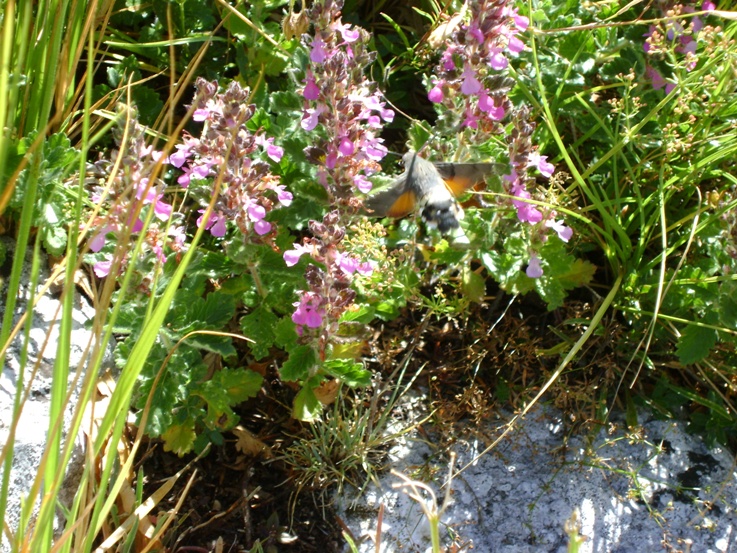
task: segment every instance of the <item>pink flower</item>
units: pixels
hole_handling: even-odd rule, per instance
[[[271,223],[264,220],[259,220],[254,223],[253,228],[256,233],[261,236],[267,234],[271,231],[272,227]]]
[[[481,111],[487,112],[492,120],[499,121],[503,119],[506,114],[504,107],[502,105],[496,106],[492,98],[488,96],[484,89],[479,96],[478,106]]]
[[[343,39],[347,43],[352,43],[360,38],[360,33],[357,29],[355,30],[350,29],[348,24],[344,25],[339,25],[339,31]]]
[[[518,219],[522,222],[533,224],[539,223],[543,218],[542,214],[534,205],[522,200],[530,199],[531,195],[518,180],[512,187],[511,191],[514,196],[521,199],[512,200],[512,203],[517,210]]]
[[[370,96],[366,97],[355,95],[351,95],[351,99],[362,103],[367,110],[378,112],[383,120],[387,122],[392,122],[394,118],[394,111],[385,107],[385,102],[381,101],[379,93],[378,92]],[[366,118],[366,115],[362,116]]]
[[[112,262],[111,260],[106,260],[104,261],[99,261],[93,265],[93,269],[95,273],[98,278],[103,278],[108,275],[111,268]]]
[[[266,215],[266,209],[261,205],[256,202],[252,201],[247,205],[247,211],[249,219],[253,222],[262,221]]]
[[[106,225],[94,236],[90,242],[89,246],[91,251],[96,253],[100,251],[104,245],[106,241],[106,235],[111,232],[114,232],[116,229],[109,225]]]
[[[547,178],[551,177],[554,171],[555,167],[551,163],[547,162],[547,156],[542,156],[537,152],[531,152],[528,157],[528,166],[533,166],[537,168],[541,174]]]
[[[157,218],[162,221],[167,221],[169,218],[173,209],[172,206],[162,201],[163,194],[158,194],[156,190],[153,186],[147,189],[149,181],[147,178],[142,178],[138,186],[136,194],[136,198],[146,204],[154,204],[154,213]]]
[[[296,324],[306,326],[310,328],[318,328],[322,325],[324,312],[319,309],[320,299],[317,295],[311,292],[304,292],[299,302],[292,304],[297,308],[292,316],[292,321]]]
[[[167,162],[175,167],[180,168],[182,167],[191,154],[191,148],[193,147],[192,140],[185,140],[185,144],[177,144],[175,147],[177,151],[169,156]]]
[[[515,25],[518,31],[522,32],[526,31],[529,25],[529,18],[525,16],[521,16],[516,14],[515,13],[514,18]]]
[[[469,106],[466,110],[465,114],[465,118],[463,122],[463,126],[466,126],[470,128],[478,128],[478,124],[479,116],[475,113],[474,113],[473,109]]]
[[[329,169],[333,170],[336,166],[338,159],[338,153],[331,145],[330,150],[327,154],[325,158],[325,166]]]
[[[452,71],[456,68],[453,56],[453,48],[449,47],[443,54],[441,58],[442,63],[443,67],[446,71]]]
[[[357,272],[362,275],[367,276],[372,274],[373,268],[371,262],[360,262],[355,257],[338,252],[335,257],[335,262],[345,274],[351,275]]]
[[[374,161],[379,161],[385,157],[388,152],[387,148],[383,144],[383,139],[374,137],[368,139],[363,147],[364,152],[368,158]]]
[[[666,85],[666,81],[656,69],[647,64],[645,72],[646,77],[650,79],[654,90],[658,90],[662,88]]]
[[[309,108],[305,110],[305,115],[302,120],[301,123],[302,128],[306,131],[310,131],[314,130],[317,126],[319,119],[320,114],[324,112],[325,108],[323,105],[319,105],[315,108]]]
[[[508,48],[511,53],[517,54],[525,50],[525,45],[520,39],[515,36],[511,36],[509,39]]]
[[[543,270],[541,266],[540,261],[536,254],[532,253],[528,266],[526,270],[526,275],[531,278],[540,278],[543,274]]]
[[[288,206],[292,203],[293,199],[293,195],[288,191],[284,185],[279,184],[271,187],[277,192],[277,198],[282,206]]]
[[[542,213],[533,205],[526,202],[513,200],[513,203],[517,209],[517,213],[518,219],[522,222],[533,224],[539,223],[543,217]]]
[[[256,135],[255,140],[256,144],[266,148],[266,152],[268,157],[277,163],[280,161],[283,156],[284,152],[283,148],[273,145],[274,139],[273,137],[266,138],[264,135]]]
[[[573,230],[569,227],[566,226],[562,220],[556,221],[551,219],[551,220],[546,221],[545,225],[550,228],[554,230],[562,241],[567,243],[573,235]]]
[[[210,231],[211,235],[217,237],[221,237],[225,236],[227,228],[226,227],[226,217],[220,212],[215,212],[213,211],[205,224],[205,229]],[[202,209],[197,212],[203,214],[197,219],[196,223],[198,227],[202,227],[205,210]]]
[[[355,145],[347,136],[343,136],[339,143],[338,149],[342,155],[347,156],[351,156],[355,151]]]
[[[365,175],[359,173],[353,176],[353,180],[354,184],[359,191],[363,193],[367,193],[371,191],[373,184],[368,180]]]
[[[367,261],[365,262],[359,263],[356,269],[358,273],[364,276],[369,276],[373,273],[374,267],[372,262]]]
[[[461,87],[461,92],[466,95],[474,95],[479,93],[482,88],[481,84],[476,77],[473,68],[467,63],[462,74],[463,80]]]
[[[315,63],[320,64],[324,63],[327,58],[327,53],[325,49],[326,44],[319,35],[318,35],[313,38],[311,48],[310,56],[310,60]]]
[[[317,100],[319,97],[319,89],[316,83],[314,76],[311,71],[307,71],[307,76],[305,80],[306,84],[303,93],[303,97],[308,100]]]
[[[500,71],[506,69],[509,63],[501,48],[492,48],[491,50],[490,63],[491,67],[496,70]]]
[[[305,246],[300,244],[294,243],[294,250],[288,250],[284,252],[283,257],[287,266],[291,267],[297,264],[302,255],[306,253],[311,253],[314,248],[310,245]]]
[[[201,109],[197,109],[193,112],[192,119],[197,122],[201,122],[207,120],[207,119],[209,115],[210,111],[204,108],[199,108]]]
[[[443,90],[439,83],[436,83],[434,87],[430,91],[428,94],[428,98],[431,102],[436,103],[441,103],[444,98]]]
[[[483,34],[479,28],[477,21],[472,21],[467,30],[467,34],[474,38],[479,44],[483,44],[485,39]]]
[[[338,252],[335,257],[335,262],[342,271],[346,274],[353,274],[356,270],[358,265],[358,261],[350,255],[344,254],[342,252]]]

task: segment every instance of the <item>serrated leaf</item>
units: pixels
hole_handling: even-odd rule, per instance
[[[211,352],[226,358],[237,355],[237,351],[233,345],[232,340],[229,336],[221,336],[209,334],[196,333],[189,336],[186,341],[191,347]]]
[[[365,304],[355,304],[350,309],[341,315],[341,321],[354,321],[366,324],[370,323],[373,319],[375,317],[376,311],[375,307]]]
[[[278,91],[270,94],[269,99],[270,111],[273,113],[282,113],[290,111],[297,112],[302,110],[304,101],[302,97],[294,92],[290,91]]]
[[[551,311],[562,306],[566,297],[565,288],[558,279],[544,277],[537,279],[533,279],[535,283],[538,293],[542,299],[546,302],[548,311]]]
[[[192,449],[196,436],[193,421],[188,421],[184,424],[170,426],[161,436],[164,442],[164,450],[172,452],[181,457],[187,453]]]
[[[365,369],[362,364],[358,363],[351,359],[333,359],[325,362],[322,367],[323,371],[338,379],[350,387],[366,386],[370,384],[371,380],[371,372]]]
[[[470,268],[467,264],[463,269],[461,285],[464,296],[472,302],[481,303],[486,295],[486,287],[484,279]]]
[[[268,355],[270,349],[275,341],[275,328],[278,322],[277,316],[264,306],[259,306],[242,318],[240,324],[244,335],[255,342],[249,344],[252,352],[257,361],[262,359]]]
[[[290,317],[282,317],[274,327],[274,343],[283,349],[287,350],[291,350],[296,344],[298,337],[295,324]]]
[[[679,338],[676,353],[681,364],[686,365],[698,362],[706,358],[715,344],[718,338],[717,331],[712,329],[689,324],[685,329]]]
[[[231,369],[225,368],[215,373],[211,381],[212,385],[222,389],[226,394],[231,405],[236,405],[246,400],[256,396],[260,390],[264,378],[259,374],[253,371],[245,369]]]
[[[222,282],[220,287],[220,291],[227,294],[237,295],[242,294],[254,288],[253,278],[249,275],[239,275],[239,276],[228,279]]]
[[[187,275],[190,276],[194,275],[207,277],[212,279],[221,278],[225,275],[231,274],[236,268],[235,264],[225,255],[219,252],[211,251],[204,252],[200,250],[193,261],[187,269]]]
[[[279,372],[282,380],[289,381],[302,381],[308,378],[317,361],[317,357],[313,348],[307,345],[303,345],[297,347],[290,351],[289,358],[282,366]]]
[[[44,244],[45,249],[51,254],[59,256],[63,254],[65,250],[67,242],[67,235],[63,228],[58,226],[46,226],[43,232]]]
[[[733,330],[737,330],[737,283],[733,281],[729,281],[722,284],[719,291],[719,303],[718,308],[719,320],[722,325]]]
[[[214,329],[218,329],[223,327],[235,316],[235,299],[230,295],[217,292],[210,292],[205,299],[204,304],[199,312],[194,312],[195,320],[200,322],[209,328]]]
[[[377,318],[384,321],[389,321],[395,319],[399,314],[399,306],[397,301],[391,300],[389,301],[385,301],[377,304],[375,310]],[[405,303],[400,302],[403,306]]]
[[[295,397],[293,407],[293,416],[295,419],[307,422],[314,422],[319,419],[322,412],[322,405],[311,388],[306,386],[301,389]]]
[[[575,259],[569,269],[558,276],[566,289],[571,289],[589,284],[592,280],[596,270],[596,266],[585,260],[579,259]]]

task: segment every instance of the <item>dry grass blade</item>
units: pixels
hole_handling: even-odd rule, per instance
[[[162,501],[180,478],[186,472],[210,450],[206,447],[206,450],[174,475],[169,478],[126,519],[124,523],[117,528],[95,551],[95,553],[102,553],[110,550],[113,546],[127,535],[133,527],[134,523],[147,524],[146,518],[154,507]],[[176,505],[166,522],[155,535],[146,536],[148,543],[141,552],[147,551],[154,547],[161,548],[160,537],[171,522],[183,503],[188,491],[193,483],[197,473],[195,469]]]

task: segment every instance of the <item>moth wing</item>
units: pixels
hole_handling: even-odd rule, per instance
[[[494,163],[436,163],[435,167],[445,182],[446,185],[456,197],[471,189],[478,184],[484,182],[486,175],[493,173],[500,173],[506,169],[506,165]]]
[[[401,218],[413,211],[417,200],[414,191],[408,189],[407,184],[406,173],[391,184],[389,188],[385,190],[367,197],[364,204],[366,208],[372,211],[374,216],[385,217]]]

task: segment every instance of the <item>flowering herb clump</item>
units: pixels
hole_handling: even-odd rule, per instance
[[[367,177],[380,170],[379,161],[388,153],[379,135],[384,123],[392,121],[394,112],[386,107],[375,84],[366,78],[365,70],[375,57],[367,48],[369,37],[364,30],[341,22],[342,0],[327,0],[315,3],[309,11],[309,19],[314,23],[314,36],[302,35],[310,59],[301,93],[304,99],[304,108],[301,126],[314,142],[304,150],[308,160],[317,165],[317,179],[326,191],[331,209],[321,221],[310,221],[308,227],[312,235],[283,254],[287,266],[294,266],[301,255],[308,253],[318,264],[309,264],[305,274],[308,288],[299,292],[292,319],[297,325],[301,343],[311,343],[320,362],[324,362],[330,355],[331,338],[337,335],[340,316],[353,304],[356,293],[350,286],[354,273],[370,275],[372,268],[368,260],[358,258],[346,252],[343,242],[348,222],[362,207],[361,193],[370,192],[372,185]]]
[[[200,138],[186,137],[176,153],[170,156],[169,161],[176,167],[182,168],[184,172],[178,179],[179,184],[189,189],[202,205],[201,214],[212,197],[213,183],[219,183],[220,192],[212,213],[206,222],[200,217],[196,224],[205,226],[213,236],[222,237],[226,234],[228,222],[232,223],[246,242],[273,244],[275,227],[267,220],[268,213],[276,207],[290,205],[293,196],[271,171],[269,163],[257,157],[262,153],[273,162],[279,162],[283,155],[283,149],[273,144],[273,138],[267,137],[261,132],[251,133],[246,126],[257,108],[248,102],[249,91],[233,80],[224,92],[218,93],[218,84],[199,78],[196,83],[197,90],[193,120],[205,123]]]
[[[495,137],[502,136],[508,147],[510,170],[503,178],[504,192],[510,199],[501,199],[498,203],[500,207],[511,206],[516,213],[518,222],[529,226],[526,276],[539,279],[544,272],[537,250],[546,241],[549,230],[553,229],[565,243],[572,237],[572,230],[556,217],[554,209],[543,210],[528,200],[545,201],[544,195],[535,193],[534,185],[536,177],[530,170],[535,170],[546,179],[553,175],[554,167],[533,145],[532,136],[535,125],[526,106],[514,107],[507,95],[515,83],[508,75],[509,57],[518,55],[526,48],[519,35],[528,29],[529,19],[521,15],[504,0],[478,0],[467,3],[467,14],[460,13],[460,22],[447,36],[445,48],[440,56],[428,97],[439,109],[440,122],[448,131],[461,132],[473,144],[480,145]]]
[[[305,103],[302,125],[303,130],[314,132],[312,145],[305,149],[308,158],[318,165],[318,179],[328,192],[329,203],[343,213],[356,213],[363,203],[355,192],[368,193],[372,186],[367,177],[381,170],[378,162],[388,153],[379,134],[384,124],[393,120],[394,112],[387,108],[376,85],[365,77],[365,71],[376,55],[368,50],[369,35],[362,29],[342,22],[340,12],[343,2],[339,0],[327,0],[315,3],[309,11],[309,19],[313,22],[315,33],[312,37],[304,35],[309,53],[310,64],[307,69],[302,93]]]
[[[288,266],[294,266],[303,254],[307,253],[316,261],[325,266],[324,270],[314,264],[309,264],[305,274],[309,289],[302,292],[299,302],[295,303],[296,309],[292,317],[293,322],[298,325],[298,333],[305,342],[313,341],[317,346],[320,360],[324,361],[329,353],[331,337],[338,334],[340,316],[354,301],[356,293],[350,286],[355,273],[366,276],[372,274],[373,268],[369,262],[362,262],[353,256],[342,251],[342,242],[345,236],[345,230],[338,225],[339,213],[335,210],[328,213],[322,222],[311,221],[309,227],[313,237],[305,239],[303,245],[295,244],[295,249],[284,252],[284,258]]]
[[[132,237],[144,231],[142,249],[139,255],[144,262],[142,273],[149,273],[153,263],[166,263],[168,251],[178,255],[187,248],[184,226],[172,224],[170,219],[181,218],[181,214],[175,213],[172,206],[164,200],[164,183],[150,178],[161,163],[163,154],[145,142],[145,128],[138,123],[136,111],[127,107],[119,109],[121,124],[113,128],[114,138],[119,146],[113,151],[109,162],[98,162],[95,166],[97,176],[105,178],[105,184],[94,188],[91,193],[93,203],[106,207],[106,214],[97,216],[93,221],[93,227],[97,229],[88,245],[94,256],[93,270],[99,278],[107,277],[115,266],[115,275],[123,273],[131,261],[131,250],[128,245]],[[144,291],[148,291],[149,276],[142,276],[140,284]],[[149,208],[153,210],[152,221],[145,227],[146,212]],[[114,251],[119,252],[120,257],[116,260]],[[109,174],[114,168],[118,169],[114,175]]]

